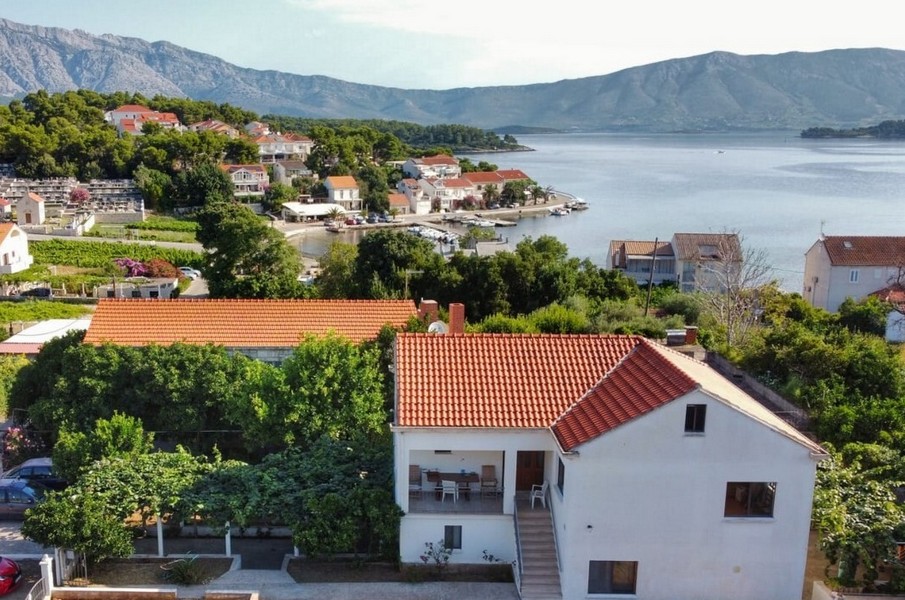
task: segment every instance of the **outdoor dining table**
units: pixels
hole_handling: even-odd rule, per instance
[[[427,481],[436,484],[436,500],[442,500],[442,489],[441,482],[445,480],[455,482],[460,491],[464,492],[464,496],[466,500],[470,500],[470,484],[479,482],[481,477],[475,472],[441,472],[428,470],[426,474]],[[462,484],[468,484],[468,487],[462,487]]]

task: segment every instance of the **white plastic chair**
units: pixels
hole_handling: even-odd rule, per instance
[[[533,484],[530,492],[531,504],[532,509],[534,508],[536,499],[540,499],[544,508],[546,508],[546,495],[548,487],[548,482],[545,480],[542,485]]]
[[[458,489],[457,485],[455,481],[447,480],[442,480],[441,484],[442,486],[442,493],[441,502],[445,500],[446,495],[452,495],[454,502],[457,502],[458,496]]]

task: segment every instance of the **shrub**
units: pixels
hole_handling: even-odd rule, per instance
[[[208,583],[212,578],[202,564],[196,562],[196,556],[192,556],[161,565],[161,568],[164,572],[163,576],[166,581],[181,585],[198,585]]]

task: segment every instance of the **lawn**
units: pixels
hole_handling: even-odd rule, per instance
[[[287,564],[287,572],[297,583],[379,582],[407,582],[411,583],[431,581],[484,582],[513,582],[511,566],[507,564],[465,565],[448,565],[440,575],[434,567],[425,565],[406,565],[400,568],[393,563],[346,560],[315,560],[303,558],[294,558]]]
[[[121,559],[107,559],[94,566],[89,568],[87,581],[81,580],[75,580],[69,583],[73,586],[100,585],[113,587],[133,585],[178,585],[178,582],[168,581],[165,577],[166,571],[161,567],[172,564],[176,559],[170,558],[123,558]],[[198,557],[193,560],[200,572],[204,583],[208,582],[226,573],[231,567],[233,559],[225,557]]]

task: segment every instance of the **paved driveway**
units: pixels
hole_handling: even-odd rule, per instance
[[[11,521],[0,521],[0,556],[6,556],[14,559],[27,558],[32,558],[39,559],[45,554],[53,554],[53,548],[45,548],[39,544],[24,539],[20,531],[21,527],[21,522]]]

